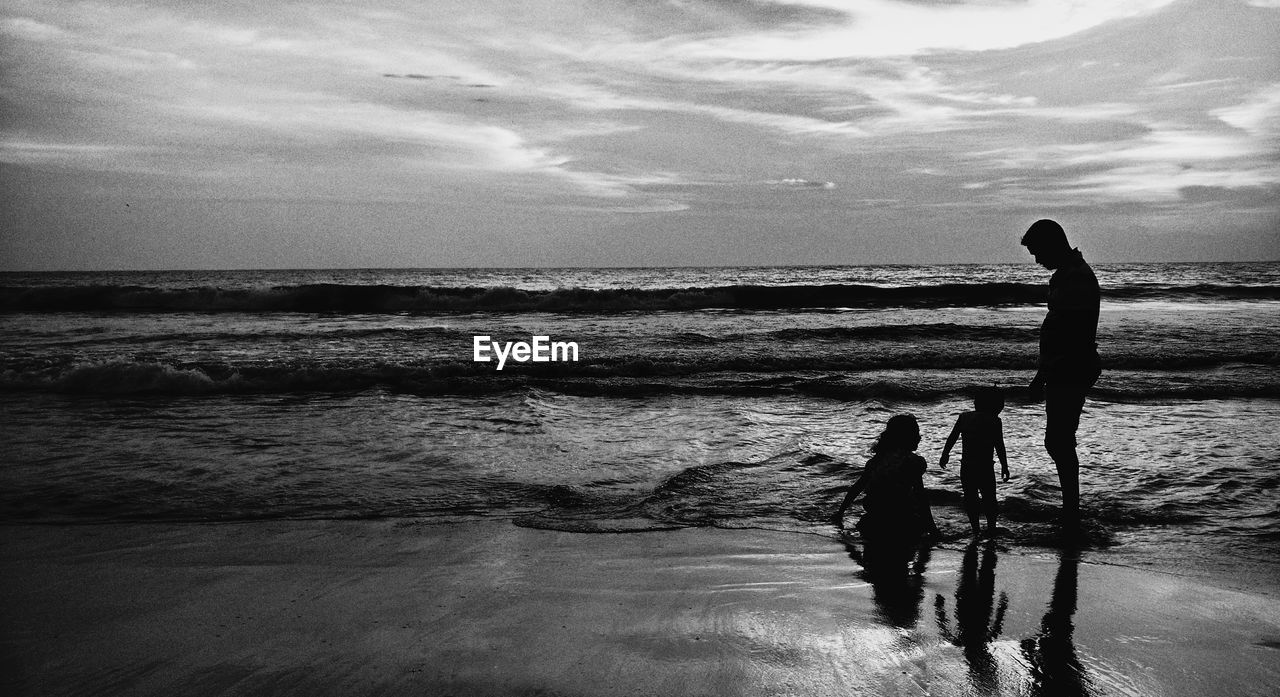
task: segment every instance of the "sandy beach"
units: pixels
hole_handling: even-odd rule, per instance
[[[1218,588],[1168,574],[1072,560],[1051,550],[935,548],[918,574],[869,584],[845,544],[832,537],[753,530],[694,529],[640,534],[580,534],[527,529],[498,521],[450,525],[379,522],[287,522],[210,525],[5,526],[3,534],[3,691],[10,695],[934,695],[1013,694],[1265,695],[1280,685],[1280,610],[1274,597]]]

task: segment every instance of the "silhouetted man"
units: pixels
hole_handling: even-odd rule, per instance
[[[1100,375],[1100,361],[1097,350],[1096,335],[1100,304],[1100,290],[1096,276],[1079,251],[1069,245],[1063,228],[1056,222],[1047,219],[1037,221],[1026,231],[1021,242],[1041,265],[1054,272],[1049,283],[1048,311],[1041,328],[1038,370],[1030,385],[1032,394],[1038,397],[1043,394],[1046,406],[1046,427],[1044,444],[1057,469],[1063,496],[1063,522],[1070,525],[1079,521],[1079,461],[1076,451],[1076,435],[1087,392]]]

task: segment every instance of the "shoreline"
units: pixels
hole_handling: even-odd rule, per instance
[[[1191,578],[1055,554],[985,547],[933,549],[918,575],[867,576],[846,546],[831,538],[774,531],[697,528],[636,534],[589,534],[521,528],[506,521],[430,524],[395,521],[292,521],[219,524],[12,525],[0,527],[3,544],[3,688],[7,694],[242,695],[468,694],[661,695],[992,694],[1262,694],[1280,683],[1280,612],[1273,596],[1214,587]]]

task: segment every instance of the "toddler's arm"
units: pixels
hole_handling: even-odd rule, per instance
[[[995,450],[1001,464],[1002,479],[1006,482],[1010,477],[1002,429],[1002,423],[997,417],[996,424]]]
[[[945,469],[948,461],[950,452],[960,435],[961,431],[961,420],[958,419],[946,441],[941,456],[939,464],[940,468]]]

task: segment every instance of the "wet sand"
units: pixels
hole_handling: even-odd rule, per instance
[[[640,534],[580,534],[526,529],[497,521],[449,526],[379,522],[301,522],[204,525],[3,526],[0,692],[10,695],[936,695],[1002,694],[1269,695],[1280,685],[1280,604],[1274,596],[1217,588],[1188,578],[1090,562],[1050,550],[934,549],[920,572],[868,577],[843,543],[823,536],[753,530],[698,529]]]

